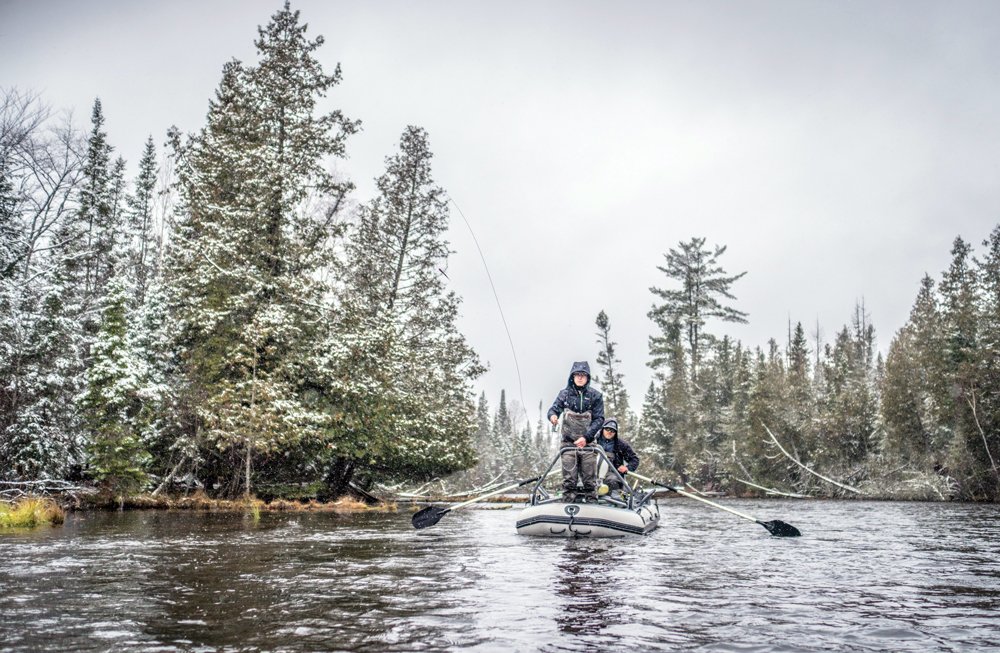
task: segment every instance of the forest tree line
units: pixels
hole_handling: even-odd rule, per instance
[[[648,315],[657,328],[649,344],[652,378],[637,414],[625,389],[608,316],[601,310],[595,321],[597,375],[594,380],[605,395],[605,414],[617,416],[622,432],[642,456],[645,473],[700,488],[755,495],[768,490],[791,495],[931,499],[998,500],[1000,490],[1000,224],[984,242],[980,257],[962,237],[954,239],[950,264],[937,281],[926,275],[921,281],[908,321],[892,338],[885,358],[878,351],[875,329],[863,303],[858,303],[850,320],[829,343],[821,342],[819,325],[809,336],[801,322],[791,325],[782,345],[772,338],[765,348],[751,347],[708,331],[708,325],[747,321],[737,308],[733,287],[744,273],[728,275],[719,261],[726,247],[711,247],[696,237],[668,251],[662,271],[671,284],[665,289],[651,289],[655,302]],[[544,460],[555,453],[555,443],[542,438],[549,426],[540,416],[536,425],[525,417],[520,428],[511,428],[504,395],[491,422],[483,396],[479,408],[480,442],[506,440],[514,445],[497,451],[511,462],[481,462],[474,479],[486,482],[502,470],[526,474],[538,467],[520,462]]]
[[[455,325],[460,299],[444,285],[448,199],[433,178],[428,133],[416,126],[406,128],[377,181],[376,195],[363,204],[352,198],[353,184],[330,173],[361,121],[319,108],[341,81],[341,69],[325,72],[314,54],[324,39],[307,37],[305,25],[287,3],[257,32],[257,63],[226,62],[203,128],[191,135],[171,129],[162,158],[150,137],[133,180],[126,179],[126,164],[108,140],[102,103],[94,102],[88,133],[80,133],[31,93],[7,88],[0,99],[0,480],[10,483],[50,479],[93,480],[115,496],[201,487],[219,497],[265,493],[311,484],[317,493],[335,496],[353,480],[427,478],[467,468],[476,460],[469,434],[475,411],[472,382],[484,368]]]
[[[361,121],[320,108],[341,81],[341,69],[325,72],[315,56],[323,37],[308,38],[299,14],[286,5],[258,32],[256,63],[227,62],[201,130],[189,135],[172,128],[161,153],[149,138],[133,179],[108,139],[102,104],[95,100],[86,133],[52,114],[38,96],[14,89],[0,90],[0,481],[93,480],[115,495],[199,486],[221,497],[309,486],[321,494],[337,495],[352,481],[416,481],[449,476],[476,485],[534,473],[553,456],[556,444],[540,403],[537,418],[502,394],[495,408],[471,388],[484,367],[455,325],[461,300],[446,286],[448,199],[433,178],[428,133],[408,126],[367,202],[355,198],[351,182],[330,173]],[[941,279],[923,278],[908,323],[894,336],[883,360],[864,304],[828,344],[808,337],[800,322],[764,348],[746,346],[708,328],[749,317],[737,309],[735,287],[743,273],[727,274],[720,260],[726,250],[696,237],[669,250],[660,269],[669,285],[654,289],[648,363],[654,376],[638,407],[625,388],[608,315],[595,317],[595,382],[651,475],[744,494],[762,487],[793,494],[996,500],[1000,495],[1000,227],[989,235],[981,258],[959,237]]]

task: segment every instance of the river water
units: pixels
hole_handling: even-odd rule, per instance
[[[704,651],[1000,651],[1000,506],[917,503],[722,500],[728,505],[763,520],[782,519],[800,528],[801,538],[775,538],[759,525],[686,499],[661,500],[662,526],[649,536],[614,540],[570,540],[521,537],[515,533],[516,509],[465,509],[446,514],[436,526],[416,532],[410,525],[410,513],[354,515],[263,513],[258,523],[241,515],[164,511],[72,514],[64,526],[0,535],[0,651]]]

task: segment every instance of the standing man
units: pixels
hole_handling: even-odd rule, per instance
[[[637,469],[640,462],[639,457],[628,442],[618,437],[618,424],[616,419],[612,417],[604,421],[602,428],[602,434],[599,441],[612,465],[618,471],[617,475],[613,470],[608,469],[603,480],[610,490],[610,495],[612,499],[620,500],[623,484],[618,474],[624,475]]]
[[[573,362],[567,385],[557,396],[547,415],[554,428],[558,423],[559,417],[563,416],[562,437],[562,447],[574,446],[576,450],[564,452],[561,457],[563,480],[563,501],[572,502],[578,499],[596,501],[596,477],[597,457],[595,452],[584,448],[594,441],[604,421],[603,397],[600,392],[590,386],[590,370],[588,361]],[[578,482],[582,484],[582,497],[577,497]]]

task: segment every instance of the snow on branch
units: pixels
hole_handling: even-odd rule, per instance
[[[761,420],[761,424],[767,432],[774,443],[785,456],[794,463],[809,473],[821,479],[848,491],[863,495],[863,491],[853,487],[837,482],[814,471],[802,463],[790,454],[784,449],[770,429]]]

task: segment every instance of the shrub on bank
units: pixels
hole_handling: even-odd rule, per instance
[[[51,498],[25,498],[12,503],[0,502],[0,528],[23,528],[32,527],[42,524],[50,524],[54,525],[63,523],[65,516],[63,509]]]

